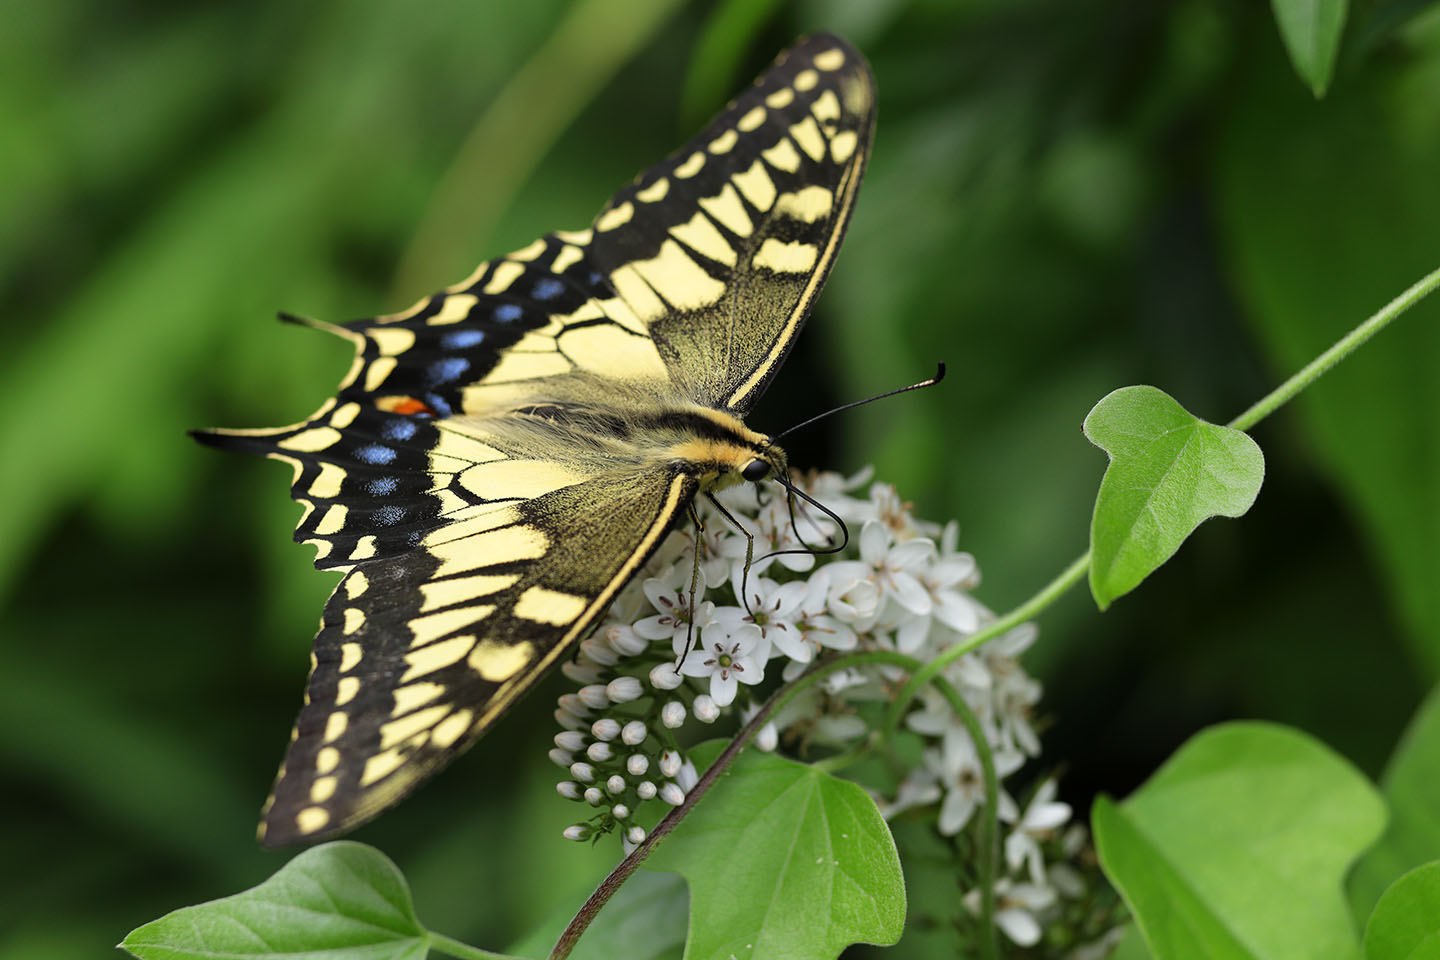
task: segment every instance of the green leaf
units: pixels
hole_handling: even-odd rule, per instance
[[[1317,98],[1323,97],[1331,80],[1347,11],[1347,0],[1272,0],[1273,11],[1284,43],[1295,70],[1308,85]]]
[[[1151,779],[1121,805],[1100,797],[1091,816],[1103,868],[1129,905],[1152,953],[1160,960],[1305,957],[1314,960],[1353,960],[1360,951],[1343,903],[1342,878],[1349,864],[1379,835],[1384,823],[1384,806],[1371,784],[1342,758],[1301,732],[1268,723],[1234,723],[1212,728],[1191,738]]]
[[[1084,421],[1085,436],[1108,453],[1111,461],[1100,486],[1092,517],[1090,587],[1100,609],[1131,590],[1172,555],[1200,523],[1212,516],[1240,516],[1252,506],[1264,477],[1264,459],[1259,447],[1244,433],[1195,418],[1164,392],[1149,386],[1131,386],[1114,391],[1096,404]]]
[[[570,955],[571,960],[611,960],[620,956],[630,960],[654,960],[679,956],[685,942],[685,919],[690,898],[684,881],[676,874],[641,872],[633,874],[597,915]],[[569,923],[579,906],[578,902],[556,912],[537,929],[509,949],[508,953],[521,957],[546,957]]]
[[[905,891],[895,846],[879,810],[862,788],[800,763],[748,749],[670,836],[664,838],[646,862],[646,868],[681,873],[690,885],[691,908],[686,960],[719,960],[778,957],[802,960],[836,957],[850,943],[892,944],[901,936],[905,914]],[[723,744],[706,744],[693,755],[698,765],[712,761]]]
[[[1417,712],[1390,761],[1381,782],[1382,790],[1390,810],[1390,821],[1380,841],[1359,863],[1351,878],[1352,906],[1357,917],[1363,919],[1371,910],[1383,891],[1401,874],[1423,863],[1440,858],[1440,806],[1436,802],[1436,784],[1440,784],[1440,688],[1436,688]]]
[[[1366,960],[1440,960],[1440,861],[1429,863],[1406,874],[1394,883],[1381,898],[1367,925],[1364,944]]]
[[[428,950],[428,934],[416,917],[406,883],[398,868],[378,850],[353,841],[327,843],[299,854],[265,882],[243,893],[174,911],[131,932],[120,945],[141,960],[239,960],[283,956],[293,960],[423,960]]]

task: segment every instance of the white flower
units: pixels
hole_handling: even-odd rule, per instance
[[[983,771],[973,742],[968,733],[957,721],[943,729],[941,749],[930,748],[925,751],[923,762],[945,790],[945,796],[941,807],[938,828],[943,835],[954,835],[962,829],[975,811],[985,800],[985,783]],[[997,777],[1002,779],[1023,765],[1023,756],[1013,753],[996,753],[994,759]],[[997,815],[1004,816],[1007,797],[1002,791]],[[913,728],[916,719],[913,715],[906,720]]]
[[[1054,800],[1058,788],[1055,779],[1048,779],[1040,786],[1005,842],[1006,862],[1013,871],[1028,863],[1031,881],[1043,885],[1045,877],[1045,866],[1039,844],[1053,835],[1056,829],[1068,821],[1072,812],[1070,805]]]
[[[759,628],[746,624],[725,640],[710,643],[709,649],[704,648],[690,652],[680,666],[686,676],[710,679],[710,695],[716,705],[722,707],[733,703],[740,682],[753,686],[763,680],[763,663],[756,654],[762,640]]]
[[[941,798],[942,790],[932,773],[924,766],[911,769],[899,786],[895,800],[881,806],[882,814],[887,820],[908,809],[933,803]]]
[[[1039,942],[1042,931],[1037,914],[1054,904],[1056,898],[1053,890],[1034,884],[1014,884],[1007,878],[1003,878],[995,884],[996,905],[995,924],[1017,945],[1028,947]],[[964,896],[963,902],[971,913],[978,914],[980,905],[980,889],[973,889]]]
[[[796,620],[806,599],[808,588],[805,582],[780,583],[753,573],[747,578],[740,570],[732,579],[732,589],[748,611],[737,608],[725,608],[716,614],[723,621],[728,614],[736,621],[736,628],[741,624],[751,624],[758,629],[767,649],[772,647],[794,660],[808,662],[811,658],[811,648],[805,641]]]
[[[645,581],[642,586],[645,594],[658,614],[638,621],[634,625],[635,633],[649,641],[670,640],[676,657],[683,656],[694,642],[702,638],[704,629],[713,623],[715,606],[713,602],[692,598],[689,593],[689,579],[673,575],[666,579],[651,578]],[[693,630],[691,614],[692,599],[694,603]]]

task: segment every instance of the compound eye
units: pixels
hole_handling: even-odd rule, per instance
[[[746,481],[757,482],[764,479],[770,471],[770,467],[769,463],[761,459],[752,459],[742,468],[741,475]]]

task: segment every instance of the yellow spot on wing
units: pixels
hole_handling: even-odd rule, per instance
[[[318,778],[311,786],[310,795],[311,801],[316,804],[323,803],[331,798],[335,793],[338,783],[338,778],[331,776]]]
[[[571,623],[583,612],[587,602],[587,598],[538,586],[533,586],[520,595],[514,607],[514,614],[518,617],[540,623],[561,626]]]
[[[529,641],[511,645],[486,640],[477,646],[469,658],[468,664],[486,680],[498,683],[509,679],[534,660],[534,646]]]
[[[799,72],[794,81],[794,87],[800,91],[807,91],[813,88],[818,82],[819,77],[817,72],[810,69]]]
[[[752,261],[754,266],[777,272],[800,273],[806,272],[813,268],[817,258],[817,250],[813,245],[801,242],[784,242],[769,236],[764,242]]]
[[[809,185],[796,192],[781,194],[775,205],[776,212],[807,223],[812,223],[825,217],[830,213],[834,196],[829,189],[816,185]]]
[[[797,171],[801,162],[799,154],[788,139],[780,140],[774,147],[762,151],[761,156],[772,166],[783,171],[793,173]]]
[[[416,712],[382,725],[380,729],[382,750],[387,750],[432,727],[450,711],[447,705],[437,705]]]
[[[364,385],[366,390],[371,391],[376,390],[396,367],[397,363],[396,358],[381,356],[370,362],[366,372]]]
[[[804,120],[790,127],[790,135],[805,153],[815,160],[821,160],[825,155],[826,150],[824,140],[813,117],[807,116]]]
[[[634,211],[633,205],[627,201],[605,212],[596,220],[595,228],[602,232],[615,229],[627,222],[632,218]]]
[[[473,719],[473,712],[467,709],[457,711],[449,717],[437,724],[431,735],[431,741],[436,747],[444,748],[451,745],[467,732]]]
[[[350,559],[355,560],[360,560],[367,559],[374,556],[377,551],[377,538],[373,535],[367,535],[360,538],[356,546],[350,555]]]
[[[761,211],[768,210],[775,200],[776,189],[762,161],[756,160],[749,169],[742,173],[735,174],[731,179],[738,188],[740,193],[756,208]]]
[[[363,572],[357,571],[346,579],[344,583],[346,595],[349,599],[354,599],[362,595],[368,589],[369,583],[368,578]]]
[[[813,60],[814,65],[822,70],[831,71],[835,70],[843,65],[845,59],[843,51],[837,48],[829,50],[816,55]]]
[[[321,520],[314,529],[315,534],[330,535],[338,532],[344,527],[345,519],[348,513],[348,508],[343,504],[336,503],[330,506]]]
[[[336,740],[343,734],[348,724],[348,716],[343,712],[337,711],[332,713],[328,716],[322,742],[328,743]]]
[[[318,427],[305,430],[278,442],[278,446],[284,449],[302,452],[316,452],[330,447],[340,439],[341,435],[338,430],[327,427]]]
[[[309,492],[312,496],[320,498],[333,498],[340,493],[342,483],[346,475],[344,469],[335,464],[328,462],[323,462],[319,473],[311,484]]]
[[[471,294],[455,294],[446,298],[438,312],[427,320],[428,325],[444,325],[458,322],[466,318],[471,310],[478,301],[478,297]]]
[[[411,648],[416,649],[423,647],[485,618],[495,609],[493,605],[480,605],[471,607],[465,607],[415,618],[408,622],[408,627],[412,633]]]
[[[559,375],[571,372],[571,365],[564,357],[557,353],[543,354],[528,354],[511,351],[503,355],[500,361],[485,378],[485,384],[520,381]]]
[[[586,476],[568,468],[564,464],[546,460],[506,460],[474,465],[459,476],[460,484],[474,494],[488,500],[531,499],[583,481]],[[615,336],[627,336],[617,332]]]
[[[561,274],[574,264],[580,261],[583,255],[582,250],[578,247],[570,245],[564,245],[551,264],[551,270],[557,274]]]
[[[694,176],[703,166],[705,158],[702,152],[696,151],[683,163],[674,169],[674,175],[678,178],[688,178]]]
[[[329,813],[321,807],[309,807],[300,811],[296,817],[296,825],[300,832],[306,834],[315,832],[326,826],[330,819]]]
[[[854,131],[846,130],[838,133],[831,139],[831,157],[837,163],[846,163],[853,154],[858,143],[858,136]]]
[[[624,380],[651,380],[668,381],[669,372],[651,339],[627,333],[613,325],[580,328],[563,334],[560,340],[560,346],[576,365],[586,370],[606,376]]]
[[[380,353],[386,356],[394,356],[404,352],[412,347],[415,341],[415,335],[413,331],[404,327],[395,327],[374,327],[367,330],[369,337],[375,342]]]
[[[355,642],[348,642],[341,645],[341,655],[340,672],[345,673],[353,669],[362,659],[362,649],[360,644]]]
[[[612,272],[611,281],[616,290],[642,323],[647,323],[666,314],[667,308],[632,264],[627,264]]]
[[[764,108],[760,106],[756,106],[741,117],[737,123],[738,129],[743,132],[750,132],[756,129],[763,124],[766,116],[766,112]]]
[[[366,620],[364,612],[357,608],[352,608],[345,609],[343,632],[348,635],[354,633],[359,630]]]
[[[728,181],[716,197],[700,198],[699,203],[702,208],[732,232],[742,237],[747,237],[753,232],[753,225],[734,187]]]
[[[725,239],[709,218],[698,212],[687,222],[671,229],[671,235],[697,252],[713,260],[733,267],[737,260],[736,252]]]
[[[511,504],[478,504],[457,513],[450,524],[427,536],[424,543],[431,548],[467,538],[516,523],[520,516]],[[471,566],[485,565],[477,563]]]
[[[443,694],[447,688],[441,684],[430,682],[420,682],[397,688],[393,694],[395,703],[393,714],[398,715],[405,714]]]
[[[483,287],[484,292],[492,295],[501,293],[508,289],[518,278],[524,274],[524,268],[520,263],[505,261],[496,266],[490,278]]]
[[[360,782],[362,787],[371,785],[388,776],[402,765],[404,759],[398,750],[391,749],[371,757],[367,760]]]
[[[343,429],[351,424],[360,411],[359,403],[350,402],[340,407],[330,416],[330,425],[338,429]]]
[[[707,149],[714,154],[723,154],[728,152],[734,146],[738,139],[738,133],[734,130],[727,130],[718,137],[709,143]]]
[[[316,754],[316,772],[322,774],[326,774],[334,770],[339,765],[340,753],[335,747],[323,747]]]
[[[668,192],[669,182],[667,178],[661,176],[655,182],[636,193],[636,198],[647,203],[657,202],[665,197]]]
[[[416,678],[453,665],[465,657],[475,644],[475,637],[466,635],[436,643],[424,648],[407,653],[405,658],[407,669],[398,682],[404,684]]]
[[[812,115],[822,124],[840,119],[841,114],[840,104],[833,91],[827,89],[818,97],[811,106]]]
[[[427,612],[495,593],[512,585],[520,579],[518,574],[500,575],[478,575],[453,579],[433,581],[421,585],[419,589],[423,598],[421,612]]]
[[[766,98],[766,103],[771,107],[778,110],[787,106],[794,100],[794,91],[787,87],[776,91],[770,94]]]
[[[588,228],[580,231],[555,231],[555,236],[563,242],[580,246],[584,246],[590,243],[593,238],[593,231]]]
[[[340,679],[337,685],[337,691],[335,701],[336,706],[343,705],[353,699],[360,689],[360,680],[356,677],[345,677]]]
[[[546,242],[542,239],[537,239],[530,244],[508,255],[507,259],[522,261],[532,261],[543,253],[546,248]]]

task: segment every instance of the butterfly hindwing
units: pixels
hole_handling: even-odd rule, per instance
[[[345,577],[326,605],[305,702],[262,826],[262,838],[269,846],[317,839],[352,827],[395,801],[465,746],[588,630],[626,580],[644,563],[694,492],[695,482],[685,475],[654,474],[640,479],[593,479],[523,502],[490,506],[465,535],[439,539],[402,555],[359,566]]]
[[[814,35],[795,44],[695,138],[618,193],[596,220],[588,257],[645,323],[675,381],[696,401],[741,414],[749,410],[791,346],[831,266],[851,214],[868,153],[874,118],[875,88],[867,63],[851,46],[831,35]]]

